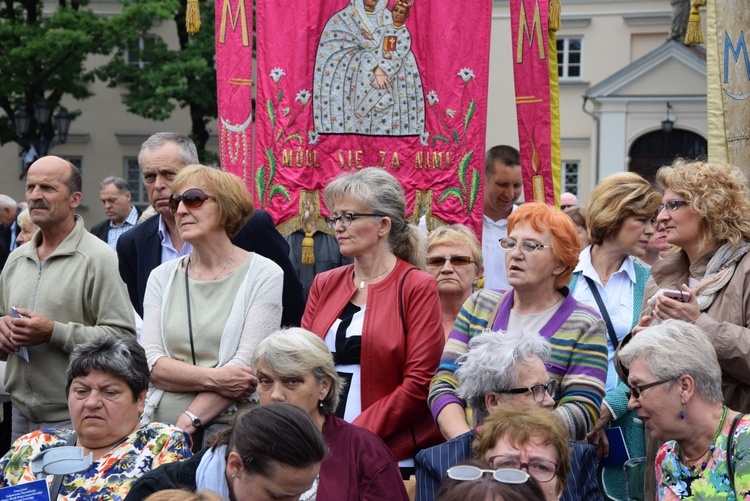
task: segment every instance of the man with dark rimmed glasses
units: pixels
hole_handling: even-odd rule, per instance
[[[179,171],[187,165],[200,163],[196,148],[192,140],[183,134],[168,132],[161,132],[153,135],[144,142],[138,156],[138,160],[149,201],[157,214],[121,236],[117,243],[120,275],[127,286],[132,305],[139,315],[143,317],[143,304],[148,278],[152,270],[164,262],[190,254],[193,246],[181,240],[176,228],[174,217],[169,208],[172,182]],[[276,262],[284,272],[282,326],[298,326],[304,310],[304,302],[301,285],[289,260],[289,247],[281,235],[275,228],[269,213],[257,209],[247,223],[232,240],[234,244],[250,252],[255,252]]]
[[[457,361],[459,367],[454,374],[459,381],[458,395],[470,410],[473,422],[472,430],[442,444],[419,452],[415,458],[417,482],[417,501],[427,501],[433,499],[448,468],[466,459],[471,459],[475,432],[492,412],[510,402],[529,408],[553,409],[559,388],[556,382],[550,379],[545,364],[551,353],[550,344],[543,337],[514,332],[504,333],[487,331],[472,339],[469,352]],[[593,447],[571,441],[571,472],[567,477],[567,485],[561,497],[562,501],[601,500],[596,477],[596,454]]]

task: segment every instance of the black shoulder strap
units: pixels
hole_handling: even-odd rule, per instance
[[[729,479],[732,491],[736,497],[734,472],[734,459],[733,455],[734,437],[735,432],[740,420],[745,416],[742,414],[738,414],[733,420],[729,432],[727,440],[727,466]]]
[[[58,474],[53,476],[53,481],[51,485],[49,493],[50,495],[50,499],[54,501],[58,498],[59,490],[60,490],[63,478],[64,475]],[[77,435],[75,431],[74,431],[66,442],[65,446],[75,446],[77,439]]]
[[[616,337],[615,330],[612,324],[606,308],[599,293],[595,283],[587,276],[584,277],[592,293],[607,327],[607,331],[614,350],[619,345]]]

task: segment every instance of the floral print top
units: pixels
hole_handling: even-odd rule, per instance
[[[729,480],[726,458],[727,439],[732,419],[727,419],[721,434],[716,441],[716,446],[704,469],[694,474],[681,462],[676,450],[676,441],[670,441],[661,446],[656,457],[656,477],[659,500],[669,501],[680,500],[721,500],[734,501],[741,500],[750,501],[750,415],[741,419],[735,433],[735,440],[733,445],[735,490],[736,494],[732,490]]]
[[[191,457],[191,441],[188,434],[174,426],[161,423],[151,423],[139,428],[113,447],[85,471],[64,476],[57,501],[80,500],[95,500],[118,501],[125,498],[132,483],[142,475],[162,464],[178,461]],[[55,447],[65,446],[73,431],[72,429],[43,429],[23,436],[16,440],[10,450],[0,461],[0,487],[21,484],[35,480],[30,464],[31,460],[43,451]],[[47,479],[48,485],[52,484],[54,476],[50,475]]]

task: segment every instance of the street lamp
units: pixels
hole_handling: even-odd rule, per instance
[[[670,102],[667,102],[667,115],[666,119],[661,122],[661,127],[663,132],[667,133],[671,133],[673,131],[675,122],[671,120],[670,113],[672,106]]]
[[[18,110],[14,115],[15,128],[18,135],[18,141],[23,147],[20,156],[26,159],[20,178],[23,179],[29,166],[35,158],[46,156],[50,148],[57,144],[62,144],[66,142],[73,115],[65,108],[60,106],[58,113],[54,117],[54,128],[57,132],[57,138],[46,139],[46,133],[50,127],[53,109],[46,100],[40,99],[34,106],[33,120],[36,124],[37,129],[36,133],[30,130],[32,122],[32,116],[24,109]]]

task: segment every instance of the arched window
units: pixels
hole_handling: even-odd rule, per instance
[[[707,141],[702,136],[686,130],[675,129],[670,132],[665,132],[661,130],[650,132],[640,137],[632,144],[629,154],[630,159],[629,171],[636,172],[650,181],[654,179],[656,171],[662,166],[671,164],[676,157],[690,158],[707,157]]]

